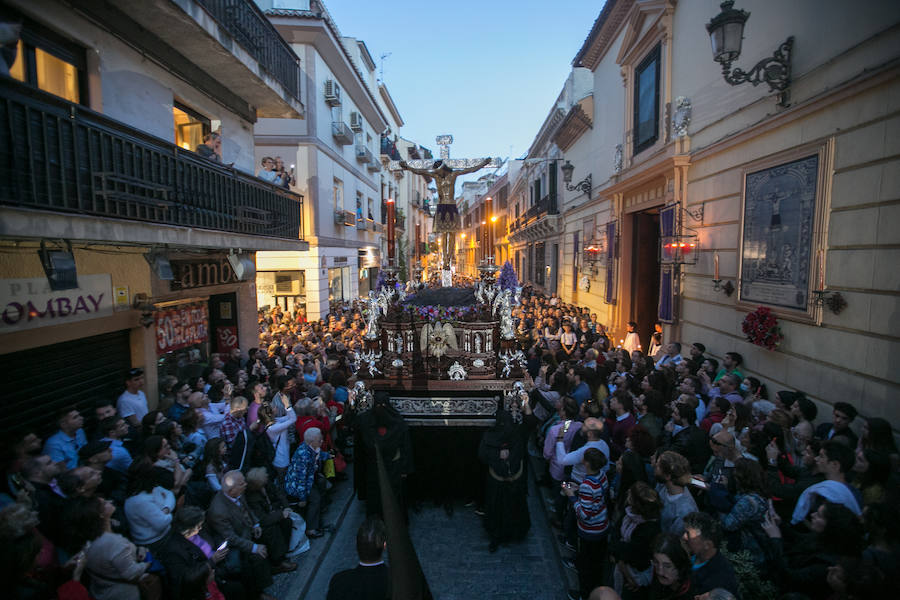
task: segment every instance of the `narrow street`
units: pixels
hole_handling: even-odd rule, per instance
[[[448,517],[443,508],[426,504],[419,513],[410,514],[410,532],[433,595],[436,600],[465,600],[476,598],[487,600],[508,600],[526,598],[534,600],[560,600],[566,597],[566,586],[552,539],[553,534],[540,503],[541,499],[532,480],[528,500],[533,525],[527,539],[521,543],[502,547],[494,554],[488,553],[488,540],[480,518],[472,510],[457,503],[453,515]],[[340,521],[333,537],[314,541],[312,549],[300,559],[301,566],[296,573],[280,576],[269,592],[279,598],[317,600],[326,598],[329,580],[334,573],[354,566],[356,562],[355,540],[356,530],[365,518],[365,505],[354,498]],[[325,521],[333,523],[340,517],[346,505],[346,491],[340,489]]]

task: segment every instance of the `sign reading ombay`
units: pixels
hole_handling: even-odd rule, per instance
[[[0,280],[0,333],[22,330],[109,316],[113,316],[113,300],[111,292],[111,276],[107,274],[83,275],[79,274],[77,279],[79,287],[75,289],[56,291],[51,290],[46,278],[8,279]]]

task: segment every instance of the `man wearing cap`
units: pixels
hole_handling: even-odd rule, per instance
[[[149,411],[146,397],[142,389],[144,382],[144,370],[140,368],[131,368],[125,378],[125,391],[118,397],[117,404],[117,410],[120,416],[128,421],[129,424],[135,427],[140,426],[141,421]]]

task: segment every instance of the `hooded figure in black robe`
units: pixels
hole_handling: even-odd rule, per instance
[[[388,480],[403,514],[406,515],[406,504],[404,490],[404,478],[414,470],[409,429],[401,414],[390,403],[390,394],[385,391],[377,391],[374,396],[373,408],[359,415],[356,420],[355,464],[354,479],[358,497],[366,502],[367,516],[383,516],[383,511],[376,462],[376,443],[381,451]]]
[[[485,495],[485,526],[490,538],[490,551],[494,552],[501,543],[517,541],[525,537],[530,527],[530,518],[527,503],[527,461],[526,442],[534,419],[526,405],[527,416],[517,424],[512,415],[504,409],[498,410],[495,427],[483,435],[479,450],[479,459],[488,466]]]

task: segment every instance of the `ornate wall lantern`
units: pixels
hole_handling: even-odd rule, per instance
[[[590,195],[592,188],[592,174],[589,173],[585,178],[574,185],[571,184],[575,167],[567,159],[565,164],[560,167],[563,173],[563,178],[567,191],[578,191]]]
[[[700,248],[699,237],[696,235],[677,235],[675,236],[665,236],[661,237],[660,261],[662,264],[687,265],[695,265],[698,261]]]
[[[787,106],[787,91],[791,82],[791,56],[794,37],[789,37],[774,51],[773,56],[762,59],[748,72],[738,68],[731,70],[731,64],[739,58],[741,52],[744,26],[750,15],[747,11],[733,8],[734,0],[727,0],[721,3],[721,12],[705,25],[710,36],[714,60],[722,65],[724,79],[731,85],[737,85],[748,82],[755,86],[763,82],[767,83],[771,91],[781,91],[778,105]]]

